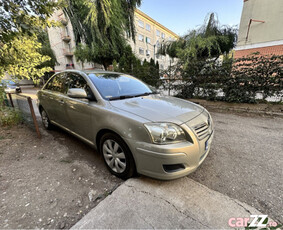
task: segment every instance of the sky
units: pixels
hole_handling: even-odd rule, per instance
[[[177,34],[181,36],[190,30],[195,29],[199,26],[202,25],[207,15],[212,12],[215,12],[217,15],[221,25],[239,26],[243,4],[243,0],[142,0],[142,4],[139,9],[163,25]]]

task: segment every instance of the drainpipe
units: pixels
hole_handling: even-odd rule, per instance
[[[252,22],[266,23],[264,22],[266,21],[258,20],[250,19],[249,23],[248,28],[246,39],[246,43],[248,40],[250,29]]]

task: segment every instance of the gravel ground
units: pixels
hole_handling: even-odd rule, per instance
[[[215,136],[211,151],[207,158],[198,170],[189,177],[203,184],[212,189],[237,199],[250,205],[280,222],[283,223],[283,214],[282,210],[283,204],[283,186],[282,182],[283,174],[283,119],[269,117],[253,116],[246,114],[239,115],[223,113],[214,113],[213,111],[212,115],[215,125]]]
[[[0,136],[0,229],[6,228],[13,229],[20,228],[24,229],[33,228],[69,228],[73,225],[94,207],[123,181],[111,175],[104,166],[102,159],[93,149],[60,130],[55,130],[50,132],[42,131],[42,140],[38,139],[35,132],[25,126],[18,126],[11,129],[0,129]]]

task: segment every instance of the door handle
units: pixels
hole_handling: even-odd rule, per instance
[[[59,100],[59,103],[62,105],[65,103],[64,100]]]

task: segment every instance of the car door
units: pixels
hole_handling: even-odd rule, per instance
[[[40,102],[42,106],[48,115],[51,121],[52,121],[60,125],[65,126],[66,124],[65,118],[66,116],[65,106],[64,106],[66,95],[67,86],[66,77],[66,73],[59,73],[54,76],[47,84],[42,92],[40,96]]]
[[[93,141],[92,116],[92,108],[91,103],[94,103],[86,99],[79,99],[75,98],[67,97],[65,101],[66,115],[70,129],[78,135],[90,141]],[[69,72],[67,76],[69,84],[67,88],[82,88],[86,90],[86,91],[93,99],[94,97],[93,93],[88,85],[87,81],[79,73]]]

